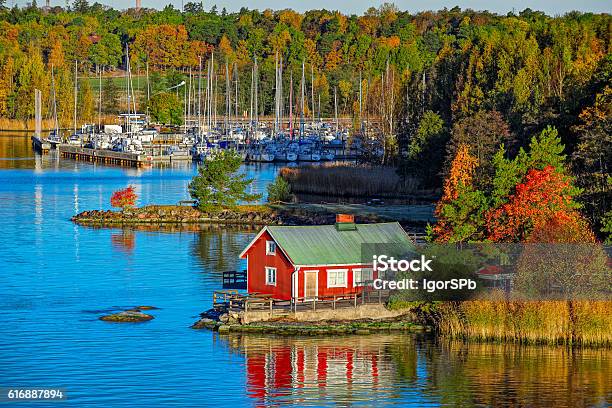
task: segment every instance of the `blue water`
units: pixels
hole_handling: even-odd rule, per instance
[[[108,208],[111,192],[134,184],[141,204],[171,204],[188,197],[186,186],[196,170],[192,165],[144,169],[124,169],[34,156],[26,139],[0,137],[0,255],[0,387],[56,387],[66,389],[67,406],[107,407],[311,405],[374,405],[393,404],[419,406],[522,405],[541,406],[604,405],[611,400],[612,367],[609,350],[587,351],[569,357],[564,349],[484,345],[466,345],[436,341],[429,337],[394,334],[332,338],[283,338],[271,336],[220,336],[209,331],[189,329],[199,313],[211,307],[212,292],[221,288],[221,271],[243,267],[236,257],[255,233],[216,229],[173,232],[92,228],[73,225],[69,218],[82,210]],[[97,319],[105,313],[139,305],[156,305],[153,321],[137,324],[112,324]],[[262,192],[278,171],[275,166],[247,166],[243,169],[254,179],[253,191]]]

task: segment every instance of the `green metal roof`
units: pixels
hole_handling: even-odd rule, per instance
[[[414,245],[398,222],[391,223],[365,224],[356,224],[353,230],[338,230],[335,225],[307,226],[268,226],[267,230],[273,238],[295,265],[342,265],[362,263],[362,244],[397,244],[408,251],[414,249]]]

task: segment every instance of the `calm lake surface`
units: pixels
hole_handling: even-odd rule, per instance
[[[197,168],[191,166],[139,169],[108,167],[33,155],[28,138],[0,134],[0,353],[0,387],[58,387],[66,389],[69,406],[106,407],[199,406],[328,405],[475,406],[608,406],[612,401],[612,352],[608,350],[585,350],[572,353],[562,348],[467,344],[405,334],[309,338],[289,338],[255,335],[221,337],[207,330],[196,331],[189,328],[200,312],[210,308],[213,291],[221,288],[221,271],[243,267],[236,257],[255,232],[212,229],[204,231],[138,231],[81,227],[70,223],[70,216],[87,209],[108,208],[112,191],[134,184],[140,197],[139,204],[172,203],[188,198],[186,187]],[[138,305],[156,305],[155,320],[140,324],[112,324],[97,320],[102,313]],[[244,167],[255,180],[253,189],[262,193],[279,169],[273,165]]]

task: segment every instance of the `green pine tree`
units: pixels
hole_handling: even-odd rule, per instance
[[[192,198],[197,201],[197,205],[199,209],[205,212],[217,212],[223,209],[229,209],[234,208],[241,202],[252,202],[261,198],[261,194],[253,194],[246,192],[254,179],[247,179],[245,173],[238,173],[242,160],[235,152],[223,150],[217,153],[212,159],[208,160],[198,169],[198,173],[193,179],[189,185],[188,189]]]

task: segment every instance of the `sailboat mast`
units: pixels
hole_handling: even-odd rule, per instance
[[[53,111],[54,123],[56,135],[59,135],[59,125],[57,111],[56,90],[55,86],[54,73],[54,66],[52,65],[51,73],[52,77],[53,102]]]
[[[230,87],[229,68],[229,64],[226,58],[225,70],[226,84],[225,90],[226,96],[226,106],[225,129],[225,133],[228,134],[230,133],[230,128],[231,106],[231,91]]]
[[[293,138],[293,70],[291,70],[290,75],[290,85],[289,106],[289,130],[290,138]]]
[[[337,101],[337,88],[335,85],[334,90],[334,110],[335,118],[336,132],[336,136],[338,133],[338,120]]]
[[[126,120],[125,118],[126,126],[126,130],[128,134],[129,134],[131,130],[130,127],[130,123],[129,119],[130,115],[130,100],[129,77],[129,49],[127,44],[126,47],[126,71],[125,75],[126,81],[126,95],[127,111]]]
[[[276,52],[275,57],[275,111],[274,134],[275,137],[278,132],[279,102],[279,92],[278,67],[278,52]]]
[[[303,60],[302,67],[301,89],[301,102],[300,123],[300,137],[303,137],[304,131],[304,118],[305,106],[304,102],[305,92],[305,64]]]
[[[283,128],[284,103],[283,92],[283,60],[281,55],[279,62],[279,127],[281,132]]]
[[[250,107],[249,114],[250,116],[249,127],[251,135],[252,135],[253,124],[254,116],[253,112],[254,92],[254,80],[255,64],[254,66],[253,64],[252,69],[250,96]]]
[[[255,86],[255,92],[254,90],[255,98],[255,132],[259,131],[258,130],[258,107],[259,109],[258,102],[258,66],[257,59],[255,56],[255,64],[254,68],[255,72],[255,82],[254,80]]]
[[[234,67],[235,87],[235,122],[237,125],[239,121],[238,102],[238,84],[239,86],[238,68],[237,63],[234,63]]]
[[[104,68],[102,67],[98,67],[99,69],[99,95],[98,124],[98,129],[100,132],[101,128],[101,124],[102,104],[102,75]]]
[[[314,126],[315,120],[315,108],[314,89],[314,71],[312,63],[311,66],[311,94],[312,114],[312,122]]]
[[[197,132],[198,138],[198,143],[201,143],[201,110],[202,106],[201,105],[202,101],[201,97],[202,83],[201,85],[202,73],[202,58],[203,57],[199,56],[199,63],[198,86],[198,106],[197,104],[198,128]]]
[[[76,135],[77,129],[77,113],[78,91],[78,60],[75,60],[75,69],[74,90],[74,114],[73,118],[74,132]]]

